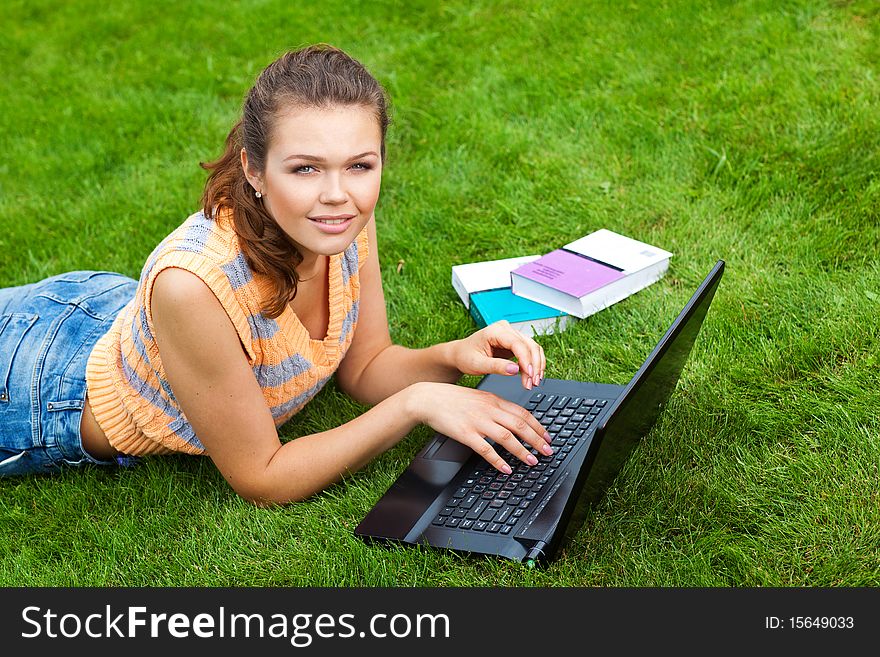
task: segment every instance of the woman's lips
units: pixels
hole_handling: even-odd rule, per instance
[[[356,215],[347,214],[349,215],[326,215],[309,217],[310,220],[320,231],[331,234],[336,234],[344,232],[349,226]]]

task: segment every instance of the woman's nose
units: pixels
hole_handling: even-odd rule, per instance
[[[322,188],[319,200],[323,203],[330,204],[338,204],[343,203],[347,200],[347,196],[341,176],[337,174],[330,174],[325,177],[325,183]]]

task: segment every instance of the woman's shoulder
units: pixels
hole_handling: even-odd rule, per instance
[[[160,307],[167,309],[175,308],[178,313],[199,314],[203,312],[217,310],[220,314],[224,312],[214,293],[201,277],[183,268],[170,267],[164,269],[156,275],[151,292],[151,308]]]
[[[153,288],[153,296],[159,295],[171,301],[179,302],[184,306],[187,299],[197,300],[201,298],[214,297],[205,281],[191,271],[181,268],[167,267],[156,275]]]
[[[169,359],[186,362],[203,373],[223,362],[239,357],[243,349],[246,357],[253,363],[254,353],[241,339],[240,330],[213,292],[203,280],[186,270],[171,268],[164,270],[157,276],[153,286],[150,308],[150,322],[158,345],[164,350],[161,355],[163,363],[167,368]]]
[[[229,219],[221,215],[207,216],[202,210],[191,215],[164,239],[147,260],[142,273],[138,295],[144,309],[148,327],[153,321],[152,312],[155,304],[184,313],[189,312],[198,317],[200,313],[213,312],[217,317],[228,316],[241,336],[248,339],[251,333],[248,316],[259,311],[262,291],[239,246]]]

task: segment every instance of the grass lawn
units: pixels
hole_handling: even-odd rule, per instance
[[[158,457],[132,469],[72,471],[59,476],[0,480],[0,586],[782,586],[875,586],[880,584],[880,397],[877,372],[880,365],[880,7],[871,0],[849,2],[790,0],[629,2],[554,0],[425,2],[361,1],[212,3],[129,0],[118,2],[8,0],[0,5],[0,151],[0,286],[18,285],[67,270],[104,269],[136,277],[153,246],[196,209],[205,176],[198,163],[216,156],[256,73],[285,49],[319,41],[337,44],[361,60],[386,86],[394,103],[382,197],[377,211],[380,255],[393,339],[415,348],[464,336],[475,328],[450,285],[451,265],[546,251],[604,226],[675,252],[668,276],[646,290],[557,334],[540,339],[548,358],[547,376],[625,384],[716,259],[726,259],[727,269],[706,324],[667,412],[571,544],[548,569],[531,571],[513,563],[414,548],[366,546],[351,531],[431,434],[424,426],[358,473],[306,502],[262,511],[239,499],[206,458]],[[285,440],[342,424],[365,410],[331,385],[281,432]]]

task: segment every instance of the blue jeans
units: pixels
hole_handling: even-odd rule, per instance
[[[119,311],[133,298],[138,282],[115,273],[82,271],[58,275],[33,284],[0,290],[0,476],[55,472],[67,465],[114,464],[118,462],[95,459],[83,450],[80,427],[86,396],[86,364],[91,351],[98,339],[106,333]]]

